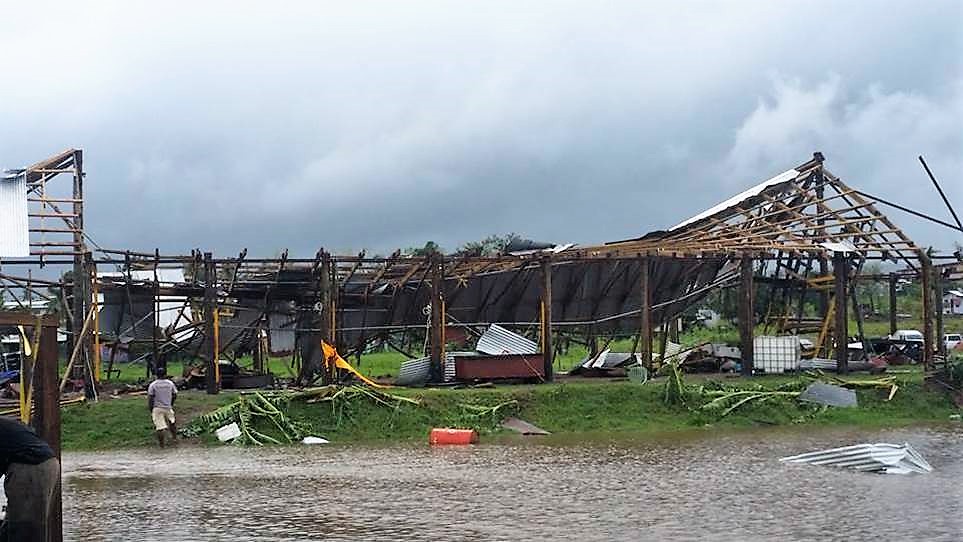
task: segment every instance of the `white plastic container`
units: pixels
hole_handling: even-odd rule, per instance
[[[755,370],[771,374],[777,374],[785,372],[798,370],[801,357],[801,346],[798,336],[760,336],[754,338],[753,347],[753,366]]]
[[[235,439],[241,435],[240,429],[236,422],[232,422],[232,423],[219,428],[214,431],[219,441],[226,442]]]

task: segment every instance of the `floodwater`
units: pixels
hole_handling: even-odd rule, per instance
[[[64,459],[64,506],[66,541],[165,541],[435,540],[439,541],[618,540],[960,540],[963,536],[963,426],[888,430],[755,430],[732,433],[704,432],[654,439],[601,437],[591,441],[527,437],[468,447],[430,448],[426,445],[371,447],[333,445],[274,449],[198,448],[67,454]],[[876,475],[816,466],[780,464],[778,457],[859,442],[911,442],[936,469],[927,475]]]

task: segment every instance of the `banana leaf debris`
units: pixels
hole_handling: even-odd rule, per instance
[[[236,400],[209,413],[194,419],[181,433],[186,436],[194,437],[207,433],[215,433],[221,441],[231,441],[239,445],[290,444],[320,438],[312,435],[313,427],[293,418],[287,413],[288,405],[293,401],[329,404],[340,422],[346,406],[357,401],[366,401],[385,408],[395,408],[402,404],[420,404],[417,400],[384,392],[364,386],[336,386],[332,385],[301,390],[288,390],[273,392],[261,391],[239,395]]]
[[[673,362],[662,367],[661,374],[666,377],[663,387],[663,402],[668,405],[683,406],[693,411],[699,411],[722,418],[746,406],[789,399],[822,406],[841,407],[856,406],[855,389],[877,389],[886,394],[885,400],[891,400],[899,388],[895,376],[890,376],[867,380],[849,380],[817,371],[806,371],[801,377],[773,387],[760,385],[732,387],[717,381],[708,381],[698,386],[687,384],[679,363]]]

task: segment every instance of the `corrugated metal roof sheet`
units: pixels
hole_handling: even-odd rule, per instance
[[[14,176],[0,176],[0,257],[28,257],[30,251],[26,180],[24,174]]]
[[[408,360],[402,363],[395,384],[399,386],[416,386],[425,384],[428,380],[430,371],[430,356],[421,358]]]
[[[534,342],[522,336],[512,332],[493,323],[484,333],[477,343],[476,350],[479,352],[490,355],[515,354],[536,354],[538,351],[538,345]]]
[[[694,223],[741,204],[746,200],[752,197],[757,196],[769,188],[784,183],[794,180],[800,173],[795,169],[790,169],[739,194],[676,225],[669,230],[672,231]]]
[[[926,460],[914,449],[907,443],[900,445],[884,443],[863,444],[819,451],[781,458],[779,462],[803,463],[848,468],[861,471],[901,474],[931,472],[932,468]]]

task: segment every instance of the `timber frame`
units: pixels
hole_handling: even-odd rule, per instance
[[[6,262],[72,266],[78,281],[54,283],[0,273],[0,285],[48,296],[58,287],[71,308],[68,324],[79,332],[92,314],[92,334],[78,334],[92,344],[83,348],[97,377],[101,374],[101,349],[92,342],[150,345],[148,372],[174,351],[203,361],[208,366],[208,392],[219,391],[218,363],[223,354],[235,359],[250,351],[255,371],[264,371],[267,353],[288,355],[301,385],[319,378],[332,382],[338,375],[320,373],[320,338],[337,347],[344,356],[359,355],[375,340],[412,356],[412,346],[427,339],[435,381],[440,379],[445,355],[446,329],[463,328],[474,334],[489,323],[499,323],[540,339],[547,376],[551,377],[555,351],[570,339],[594,345],[597,336],[636,333],[644,361],[665,350],[669,324],[714,289],[738,288],[740,337],[747,361],[742,370],[752,375],[752,332],[759,323],[784,333],[820,330],[819,349],[825,356],[834,351],[844,372],[847,343],[846,312],[857,280],[881,280],[860,274],[865,261],[894,261],[905,267],[900,276],[917,277],[924,283],[926,363],[933,362],[933,285],[935,277],[930,255],[910,240],[876,205],[895,205],[850,187],[826,168],[821,154],[667,230],[654,231],[642,237],[592,246],[566,246],[486,257],[464,254],[407,256],[398,251],[386,257],[330,254],[321,248],[313,258],[250,258],[245,251],[229,259],[198,251],[183,255],[96,248],[96,259],[84,243],[82,153],[73,149],[23,170],[39,195],[32,203],[49,206],[50,214],[32,218],[62,221],[68,228],[56,232],[45,226],[30,229],[32,235],[69,234],[70,242],[59,260],[53,246],[40,241],[32,261]],[[59,207],[64,201],[45,198],[48,176],[73,172],[72,214]],[[161,298],[182,300],[190,315],[160,331],[161,312]],[[101,327],[95,316],[108,309],[121,312],[113,330]],[[815,323],[803,311],[815,295],[819,309]],[[759,322],[760,294],[768,288],[768,308]],[[145,334],[136,323],[149,318],[153,323]],[[98,266],[115,266],[119,272],[99,273]],[[183,271],[176,279],[165,278],[165,270]]]

